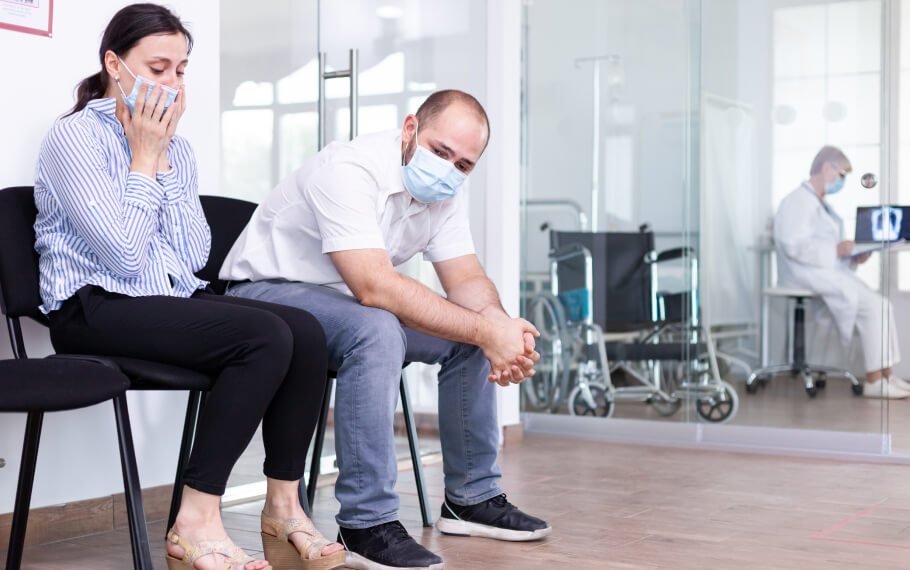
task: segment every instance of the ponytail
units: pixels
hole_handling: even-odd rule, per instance
[[[70,116],[80,111],[85,108],[88,102],[94,99],[103,98],[107,88],[108,78],[106,72],[102,71],[86,78],[79,83],[76,88],[76,105],[64,116]]]

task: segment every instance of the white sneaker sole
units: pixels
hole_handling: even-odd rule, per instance
[[[354,552],[347,551],[346,555],[345,566],[349,568],[363,570],[445,570],[445,562],[429,566],[415,567],[394,567],[381,564],[370,560]]]
[[[441,517],[436,521],[436,527],[441,533],[454,535],[483,537],[506,541],[520,542],[537,540],[546,536],[551,532],[552,526],[533,531],[521,531],[501,528],[460,520]]]

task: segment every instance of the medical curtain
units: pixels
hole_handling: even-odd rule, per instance
[[[701,144],[701,177],[699,234],[700,296],[704,323],[709,326],[758,324],[759,283],[757,279],[758,253],[755,247],[761,234],[760,227],[761,210],[758,199],[761,189],[757,188],[755,158],[755,119],[751,107],[706,94],[702,97]]]

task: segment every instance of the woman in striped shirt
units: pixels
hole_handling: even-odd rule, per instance
[[[174,133],[187,105],[183,76],[193,39],[176,15],[155,4],[135,4],[120,10],[109,23],[100,46],[101,71],[79,84],[75,109],[55,124],[41,145],[36,175],[36,248],[40,255],[41,309],[49,315],[52,341],[59,351],[133,357],[183,366],[213,375],[216,379],[203,407],[185,477],[186,488],[174,528],[170,529],[166,545],[168,568],[223,568],[257,570],[269,567],[267,562],[251,560],[227,538],[218,510],[230,471],[262,420],[268,493],[263,512],[263,539],[269,558],[288,560],[289,568],[331,568],[345,563],[342,546],[325,540],[306,517],[297,498],[298,481],[304,472],[306,451],[316,423],[326,379],[326,351],[323,330],[309,313],[286,306],[210,294],[195,274],[207,261],[211,238],[197,193],[196,163],[189,142]]]

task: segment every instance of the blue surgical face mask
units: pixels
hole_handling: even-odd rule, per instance
[[[128,72],[134,79],[134,85],[130,94],[126,95],[121,86],[119,80],[117,80],[118,87],[121,89],[122,96],[132,115],[134,111],[135,105],[140,89],[143,84],[148,84],[146,99],[146,103],[148,103],[152,90],[156,83],[141,76],[136,76],[129,68],[122,59],[118,58]],[[161,84],[163,94],[165,98],[162,114],[173,103],[179,91]]]
[[[825,184],[825,189],[826,195],[831,195],[835,194],[839,192],[843,189],[845,182],[845,175],[838,175],[836,179],[833,182]]]
[[[429,203],[454,197],[466,179],[467,175],[456,168],[454,164],[436,155],[417,143],[417,128],[413,139],[416,149],[410,161],[403,165],[404,183],[409,193],[417,200],[424,203]]]

